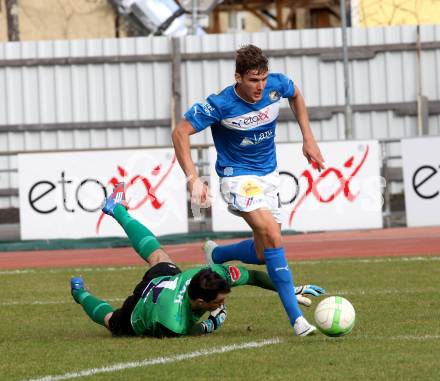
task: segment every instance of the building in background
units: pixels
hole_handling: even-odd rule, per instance
[[[73,1],[67,0],[0,0],[0,41],[13,41],[75,39],[95,38],[116,37],[115,12],[109,3],[105,0],[90,1],[86,0],[77,0]]]
[[[340,25],[339,10],[339,0],[249,0],[245,1],[229,0],[101,0],[0,0],[0,41],[58,40],[63,39],[112,38],[130,36],[143,36],[151,34],[177,35],[201,33],[253,32],[268,30],[315,28],[336,26]]]
[[[340,19],[339,0],[279,0],[273,1],[251,0],[246,1],[224,0],[213,11],[209,30],[214,33],[233,32],[245,31],[254,32],[265,30],[300,29],[340,26]]]
[[[353,26],[371,27],[376,26],[405,25],[436,24],[440,23],[440,1],[436,0],[351,0],[352,18]]]

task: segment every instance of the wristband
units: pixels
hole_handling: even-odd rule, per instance
[[[215,324],[211,318],[211,316],[206,320],[205,320],[200,323],[202,327],[205,334],[208,333],[212,333],[216,328],[215,329]]]

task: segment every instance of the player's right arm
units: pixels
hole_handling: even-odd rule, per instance
[[[220,121],[221,117],[219,112],[209,97],[204,103],[196,103],[186,112],[183,119],[176,126],[172,133],[172,139],[177,159],[187,179],[189,192],[193,201],[202,206],[209,206],[209,191],[207,185],[202,182],[199,177],[195,166],[191,156],[190,145],[190,136],[207,128]]]
[[[215,310],[210,312],[208,319],[202,321],[194,325],[189,331],[189,335],[199,335],[211,333],[215,331],[221,327],[226,319],[227,314],[227,310],[224,304]]]
[[[206,204],[208,200],[208,187],[202,183],[199,177],[195,166],[191,156],[190,147],[190,139],[189,137],[197,132],[193,127],[186,119],[182,119],[177,125],[172,134],[172,139],[175,151],[176,157],[188,181],[188,187],[192,200],[196,202],[197,204],[202,205]]]
[[[324,160],[314,136],[310,125],[308,113],[304,98],[298,87],[294,86],[294,94],[292,97],[288,97],[289,105],[292,111],[295,115],[303,137],[303,153],[310,165],[313,161],[319,171],[325,169]]]

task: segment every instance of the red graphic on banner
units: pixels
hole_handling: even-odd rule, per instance
[[[291,211],[289,219],[289,226],[291,226],[295,214],[307,198],[312,194],[319,203],[331,203],[342,191],[345,198],[350,202],[354,202],[360,193],[353,194],[350,189],[350,182],[357,174],[364,164],[368,156],[369,150],[369,146],[367,145],[363,156],[359,164],[355,167],[353,172],[346,179],[343,174],[339,169],[331,167],[325,170],[314,180],[312,173],[307,168],[301,175],[301,177],[305,177],[308,185],[306,191],[298,200]],[[329,174],[334,174],[339,182],[338,188],[326,198],[323,198],[319,191],[318,186]],[[352,156],[344,162],[344,168],[352,168],[354,161],[354,156]],[[317,164],[312,161],[312,168],[317,170]]]
[[[153,208],[157,210],[163,207],[164,201],[161,202],[156,196],[157,191],[169,175],[176,162],[176,157],[174,154],[167,169],[153,186],[152,183],[148,178],[142,175],[134,175],[125,185],[125,191],[127,192],[130,187],[138,183],[144,184],[145,192],[145,196],[133,206],[129,204],[130,200],[128,200],[128,210],[135,210],[139,208],[149,201],[150,201]],[[162,165],[155,166],[151,172],[151,176],[159,176],[162,169]],[[124,178],[128,176],[128,172],[121,166],[117,166],[118,173],[120,177]],[[117,183],[121,182],[121,179],[117,177],[113,177],[108,181],[107,185],[112,185],[113,188]],[[96,229],[96,233],[98,233],[103,219],[106,215],[102,212],[97,222]]]

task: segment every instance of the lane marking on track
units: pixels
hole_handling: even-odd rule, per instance
[[[90,376],[102,373],[110,373],[124,370],[161,364],[165,364],[179,362],[199,357],[225,353],[233,351],[258,348],[270,345],[279,344],[283,342],[280,338],[273,338],[265,340],[250,342],[239,344],[235,344],[209,349],[203,349],[187,353],[164,357],[159,357],[151,359],[146,359],[142,361],[129,362],[125,363],[119,363],[103,367],[87,369],[76,372],[71,372],[60,375],[50,375],[39,378],[31,379],[27,381],[57,381]]]

